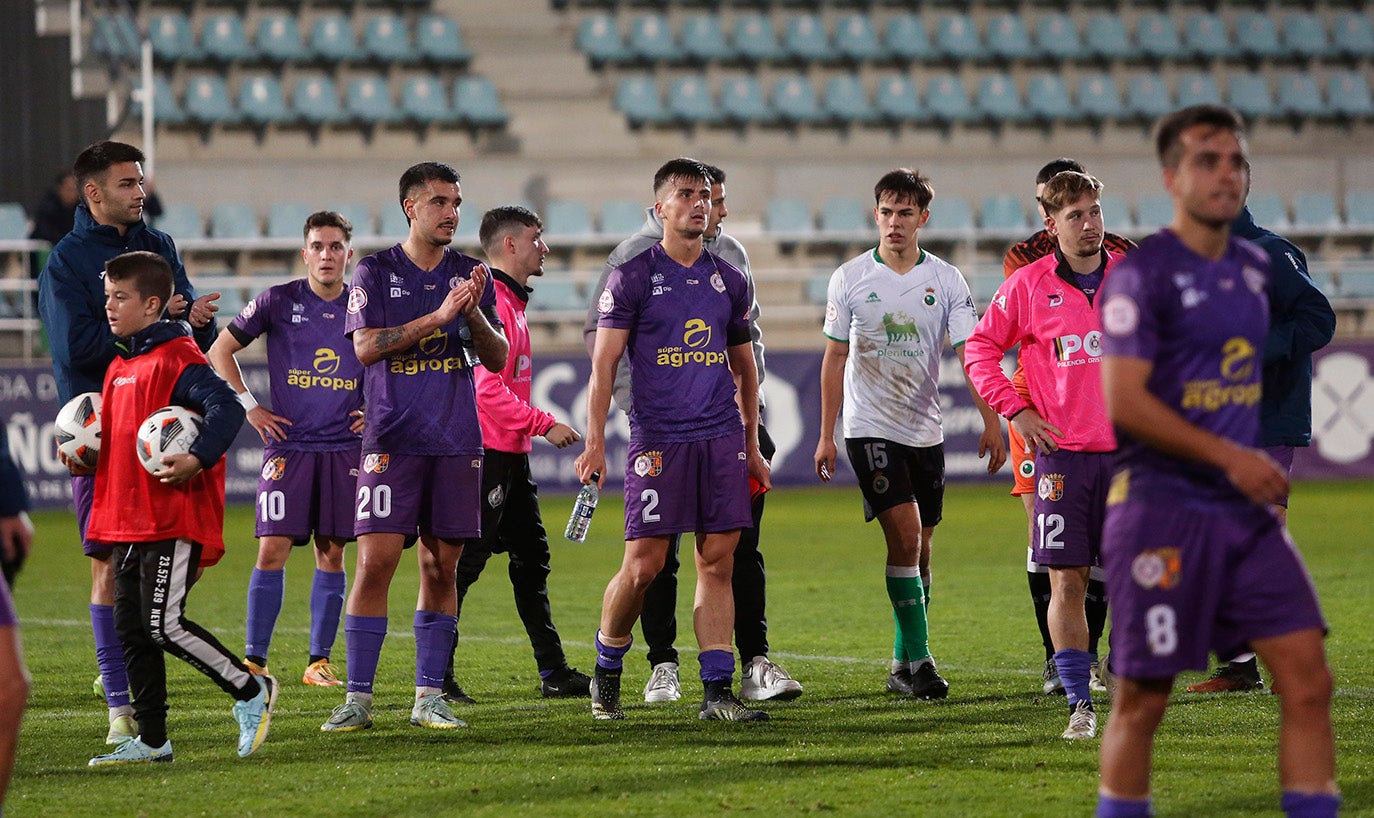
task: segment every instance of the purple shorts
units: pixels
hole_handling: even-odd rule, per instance
[[[8,586],[3,577],[0,577],[0,627],[13,627],[18,625],[18,621]]]
[[[1113,608],[1110,642],[1113,671],[1129,678],[1169,678],[1185,670],[1206,670],[1209,650],[1227,658],[1247,651],[1251,640],[1278,636],[1306,629],[1326,627],[1310,577],[1290,538],[1270,512],[1246,501],[1183,502],[1180,498],[1136,497],[1108,507],[1103,539],[1108,595]]]
[[[300,451],[269,446],[265,449],[256,498],[256,516],[255,533],[257,537],[279,536],[290,537],[298,545],[308,543],[312,534],[330,538],[353,540],[355,491],[360,460],[360,443],[349,449],[330,451]]]
[[[710,533],[731,531],[753,526],[743,429],[720,437],[701,441],[661,444],[631,441],[627,454],[625,489],[625,540],[695,532]]]
[[[1111,478],[1113,454],[1077,452],[1060,449],[1053,452],[1040,452],[1036,460],[1037,477],[1033,513],[1033,562],[1048,567],[1081,567],[1100,565],[1101,539],[1107,492]]]
[[[1264,450],[1284,471],[1291,479],[1294,456],[1294,446],[1265,446]],[[1288,507],[1289,495],[1287,493],[1275,504],[1286,508]]]
[[[83,553],[90,557],[106,558],[113,553],[113,545],[87,540],[86,535],[92,510],[95,487],[95,474],[71,476],[71,485],[78,526],[79,535],[82,541]]]
[[[425,456],[421,455],[364,454],[357,478],[354,532],[358,536],[370,533],[418,534],[453,541],[480,537],[482,455]]]

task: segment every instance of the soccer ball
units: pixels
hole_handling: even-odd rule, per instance
[[[166,468],[162,461],[165,456],[188,452],[200,433],[204,418],[199,414],[182,406],[170,406],[155,410],[140,426],[137,434],[136,451],[141,465],[151,474]]]
[[[65,404],[56,416],[54,430],[58,449],[70,460],[92,468],[97,464],[101,441],[101,394],[97,392],[87,392],[78,395]]]

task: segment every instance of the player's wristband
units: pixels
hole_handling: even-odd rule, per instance
[[[258,407],[258,403],[250,391],[246,390],[237,394],[237,398],[243,407],[245,412],[249,412]]]

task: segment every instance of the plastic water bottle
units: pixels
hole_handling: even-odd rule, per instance
[[[578,494],[565,531],[565,537],[569,540],[575,542],[585,542],[592,517],[599,500],[597,485],[600,476],[598,471],[591,474],[591,482],[583,486]]]

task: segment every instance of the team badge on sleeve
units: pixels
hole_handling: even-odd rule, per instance
[[[389,454],[381,453],[372,453],[365,455],[363,463],[363,472],[371,474],[380,474],[385,472],[389,466]]]
[[[603,290],[598,300],[597,310],[604,314],[612,311],[615,305],[614,298],[609,288]]]
[[[838,319],[838,309],[833,301],[827,300],[826,307],[825,316],[827,323],[832,323]]]
[[[256,305],[256,300],[250,300],[243,308],[239,314],[245,319],[249,319],[255,314],[257,306]]]
[[[1253,294],[1257,295],[1265,291],[1266,283],[1266,278],[1264,273],[1254,267],[1246,266],[1242,269],[1242,273],[1247,285]]]
[[[1104,330],[1113,335],[1127,335],[1135,331],[1138,325],[1139,317],[1138,307],[1133,299],[1125,295],[1115,295],[1104,306],[1102,312]]]
[[[361,311],[367,305],[367,296],[363,289],[358,287],[350,288],[347,310],[350,314],[355,314]]]

